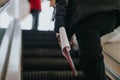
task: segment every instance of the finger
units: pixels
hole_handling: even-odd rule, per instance
[[[59,38],[60,36],[60,34],[58,33],[56,33],[56,37]]]

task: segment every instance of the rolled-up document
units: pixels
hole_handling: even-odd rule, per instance
[[[73,76],[77,76],[78,74],[74,64],[70,55],[70,51],[71,49],[67,36],[66,32],[64,27],[60,27],[59,31],[60,35],[61,47],[62,53],[65,57],[69,64],[73,74]]]

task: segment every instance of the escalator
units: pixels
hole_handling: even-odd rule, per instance
[[[6,9],[8,8],[15,9],[14,14],[15,16],[13,16],[12,17],[14,21],[13,20],[13,24],[8,27],[6,31],[6,29],[0,29],[0,80],[84,80],[84,74],[81,72],[80,71],[78,63],[79,63],[78,56],[79,55],[77,51],[71,51],[71,55],[72,57],[78,72],[78,76],[74,77],[71,72],[69,65],[66,60],[61,53],[60,49],[57,43],[57,41],[53,32],[49,31],[32,31],[23,30],[23,32],[22,37],[21,34],[21,29],[19,24],[18,26],[18,21],[14,20],[14,18],[18,18],[16,15],[20,12],[15,11],[19,9],[17,9],[17,0],[15,0],[15,4],[11,5],[14,1],[12,0],[2,0],[2,2],[0,2],[0,13],[2,13],[5,11],[10,11]],[[106,67],[107,77],[109,77],[109,79],[107,80],[120,80],[120,68],[119,70],[120,64],[120,59],[119,50],[120,43],[114,43],[116,44],[111,44],[103,45],[103,50],[104,56]],[[0,18],[0,22],[2,22],[3,19],[6,24],[8,24],[9,23],[5,22],[5,19]],[[22,60],[21,57],[21,50],[22,52]],[[21,44],[22,42],[22,51],[21,48]],[[22,38],[23,40],[21,41],[21,36]],[[21,59],[22,61],[22,66],[21,63]],[[22,67],[22,72],[21,69],[21,65]],[[22,78],[21,76],[22,74]]]
[[[9,56],[9,58],[4,58],[8,60],[6,62],[5,60],[6,67],[3,67],[4,71],[5,69],[6,76],[4,76],[5,80],[75,80],[84,80],[84,76],[83,72],[80,71],[79,66],[79,62],[78,55],[79,57],[78,51],[71,51],[71,55],[72,57],[78,72],[78,76],[75,77],[73,76],[71,71],[69,65],[66,60],[61,53],[61,51],[58,45],[57,41],[53,32],[49,31],[35,31],[25,30],[21,31],[20,27],[19,27],[17,22],[15,19],[15,23],[17,23],[13,25],[18,26],[14,28],[16,29],[10,28],[8,28],[9,32],[13,32],[12,40],[11,38],[10,41],[10,47],[8,47],[9,51],[5,53],[9,55],[6,55],[7,57]],[[119,58],[117,61],[113,59],[115,55],[110,58],[107,53],[106,54],[104,49],[103,51],[104,51],[105,64],[107,64],[106,67],[106,71],[108,79],[109,80],[120,80],[119,75],[114,74],[115,72],[119,73],[119,62],[118,64]],[[5,48],[2,49],[0,51],[5,51],[4,50]],[[22,49],[22,56],[21,55],[21,47]],[[22,60],[22,63],[21,65],[21,59]],[[0,59],[2,59],[2,55],[1,57]],[[10,33],[8,33],[9,35],[10,35]],[[111,54],[110,52],[108,53],[110,54]],[[22,31],[22,36],[21,34]],[[22,37],[22,42],[21,40]],[[12,24],[11,26],[13,26]],[[3,41],[5,41],[4,39]],[[22,47],[21,45],[22,43]],[[104,48],[105,49],[105,45]],[[109,51],[105,51],[107,52]],[[22,68],[22,72],[21,70]],[[0,52],[1,53],[3,52]]]
[[[80,72],[78,64],[79,60],[78,59],[78,51],[71,51],[71,57],[72,57],[78,72],[78,76],[74,77],[71,72],[69,65],[66,60],[61,53],[60,49],[57,43],[57,41],[53,32],[51,31],[32,31],[23,30],[23,32],[22,37],[23,35],[22,44],[22,76],[22,80],[74,80],[84,80],[84,74],[81,72]]]

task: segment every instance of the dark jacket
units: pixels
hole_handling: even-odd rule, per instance
[[[114,12],[118,15],[119,15],[120,1],[120,0],[57,0],[56,4],[56,8],[55,23],[55,30],[54,28],[55,33],[58,32],[60,26],[61,27],[65,27],[68,34],[68,36],[72,36],[72,35],[74,32],[75,26],[77,22],[93,14],[95,14],[101,12]],[[118,26],[117,24],[116,26]]]

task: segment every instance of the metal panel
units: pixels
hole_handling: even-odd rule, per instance
[[[6,68],[8,60],[9,56],[8,58],[9,54],[8,55],[9,50],[10,42],[11,41],[14,27],[14,23],[13,22],[15,21],[11,22],[7,30],[6,31],[1,44],[0,49],[0,80],[2,80],[4,78],[6,70]]]
[[[21,80],[21,43],[22,45],[21,41],[22,37],[21,36],[21,30],[20,25],[18,20],[15,21],[15,26],[14,33],[11,46],[10,56],[9,60],[8,67],[6,75],[6,79],[4,80]]]

